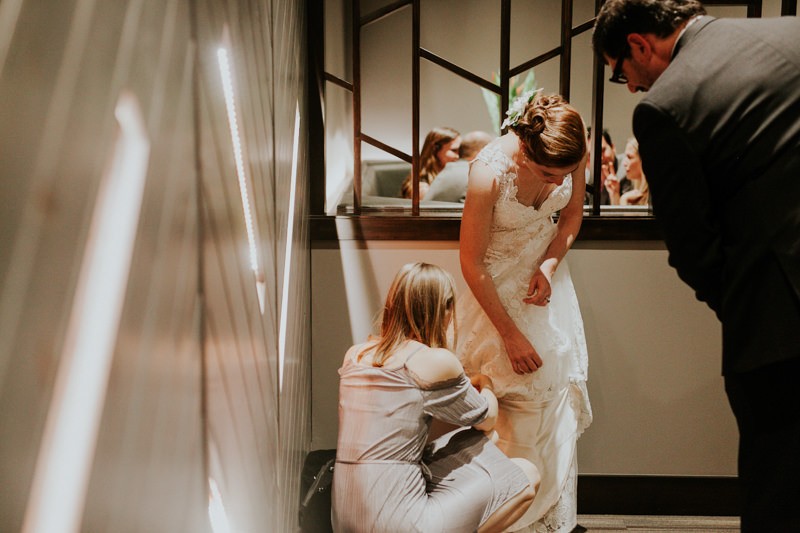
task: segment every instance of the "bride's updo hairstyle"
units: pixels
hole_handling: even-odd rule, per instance
[[[451,275],[439,266],[418,262],[404,265],[396,275],[388,292],[381,319],[380,339],[377,345],[370,345],[359,354],[359,358],[374,347],[373,366],[381,367],[400,343],[409,339],[415,340],[434,348],[447,346],[448,312],[452,312],[452,320],[455,325],[455,284]]]
[[[569,104],[559,95],[545,95],[537,94],[527,105],[518,120],[509,127],[520,139],[526,156],[537,164],[549,167],[561,168],[576,165],[584,157],[586,150],[586,134],[583,122],[577,110]]]

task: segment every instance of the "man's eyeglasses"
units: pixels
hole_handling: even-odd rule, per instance
[[[622,72],[622,67],[623,63],[629,52],[629,48],[627,46],[620,55],[616,62],[612,75],[609,79],[610,82],[620,84],[627,84],[628,82],[627,76]]]

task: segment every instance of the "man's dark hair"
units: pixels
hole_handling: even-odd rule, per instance
[[[610,146],[613,146],[614,142],[613,144],[612,138],[608,129],[604,128],[602,131],[602,136]],[[588,139],[591,139],[591,126],[587,127],[587,135]]]
[[[607,0],[600,9],[595,24],[592,40],[593,47],[598,56],[605,54],[614,59],[618,59],[624,54],[627,44],[627,36],[632,33],[646,34],[650,33],[662,38],[669,36],[683,23],[694,16],[705,14],[705,9],[699,1],[695,0]]]
[[[614,148],[614,144],[612,138],[608,129],[604,128],[602,131],[602,136],[610,147]],[[619,169],[619,162],[615,152],[613,163],[613,167],[615,174]],[[587,129],[587,138],[591,141],[591,125]]]

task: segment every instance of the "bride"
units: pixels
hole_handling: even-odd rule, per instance
[[[500,401],[500,412],[496,428],[499,438],[497,445],[510,457],[523,457],[532,461],[542,473],[541,488],[532,505],[511,531],[569,532],[577,525],[576,491],[577,483],[576,440],[592,419],[586,386],[588,360],[583,325],[575,293],[564,256],[573,242],[581,224],[587,150],[585,128],[578,112],[559,96],[531,92],[522,96],[509,110],[505,125],[511,130],[484,148],[471,165],[460,235],[460,258],[463,276],[471,290],[458,301],[460,335],[458,353],[469,375],[488,374]],[[560,211],[557,225],[552,219]]]

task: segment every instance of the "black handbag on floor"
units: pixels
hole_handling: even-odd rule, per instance
[[[316,450],[309,452],[305,459],[301,476],[299,516],[300,531],[304,533],[332,533],[331,516],[331,493],[335,462],[336,449],[332,450]]]

